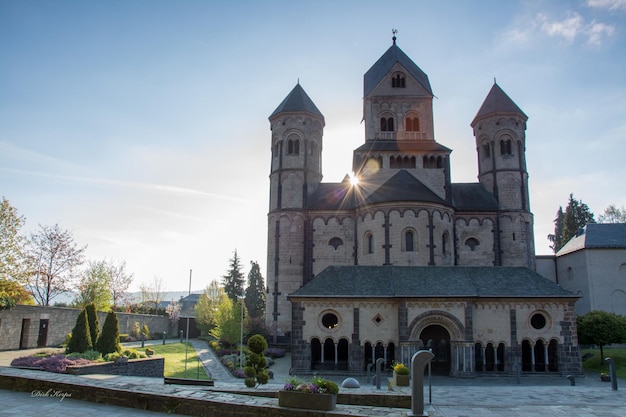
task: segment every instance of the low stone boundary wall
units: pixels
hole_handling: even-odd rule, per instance
[[[60,393],[68,398],[159,412],[172,413],[201,417],[322,417],[330,415],[334,417],[356,417],[365,416],[365,414],[335,410],[329,412],[287,408],[279,408],[276,401],[276,406],[260,405],[250,403],[240,404],[231,402],[208,399],[200,399],[162,394],[140,392],[89,385],[82,385],[65,382],[44,380],[12,375],[0,375],[0,389],[29,392],[39,391],[44,392]]]
[[[75,365],[66,367],[66,373],[74,375],[100,374],[147,377],[155,377],[162,378],[164,371],[164,358],[160,357],[155,358],[131,359],[125,361],[96,363],[84,365]]]

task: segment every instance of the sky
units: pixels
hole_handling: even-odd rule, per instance
[[[22,233],[36,232],[40,225],[55,225],[72,232],[77,245],[87,245],[87,260],[125,261],[134,278],[131,291],[160,278],[168,291],[188,290],[200,290],[224,275],[236,249],[246,275],[251,261],[257,261],[266,277],[267,221],[271,138],[268,117],[299,81],[325,117],[323,168],[325,182],[339,182],[351,169],[352,151],[364,142],[362,119],[363,75],[391,45],[392,29],[397,29],[397,45],[428,75],[434,94],[435,139],[451,150],[452,182],[477,182],[477,160],[471,122],[495,80],[528,116],[526,137],[527,161],[537,254],[551,254],[546,236],[554,230],[553,221],[559,206],[566,206],[570,192],[599,216],[609,204],[626,206],[626,0],[474,1],[230,1],[146,0],[74,1],[0,0],[0,192],[26,220]]]

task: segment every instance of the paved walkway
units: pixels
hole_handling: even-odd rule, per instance
[[[612,391],[610,383],[601,382],[597,376],[576,379],[576,386],[570,386],[569,380],[560,377],[546,376],[542,377],[523,377],[519,386],[514,378],[482,377],[467,379],[437,377],[432,380],[432,405],[427,404],[426,409],[431,417],[534,417],[539,415],[550,417],[626,417],[626,380],[619,380],[620,391]],[[169,385],[164,385],[162,379],[103,375],[76,376],[29,371],[5,367],[7,358],[17,353],[0,352],[0,374],[11,375],[22,375],[61,382],[129,390],[136,392],[154,393],[248,405],[277,405],[276,398],[254,397],[233,394],[235,390],[246,390],[242,380],[234,378],[223,368],[203,341],[191,340],[192,344],[199,354],[204,366],[216,380],[215,388]],[[81,416],[97,412],[99,417],[138,416],[164,416],[160,413],[154,413],[51,396],[40,397],[35,394],[0,390],[0,416],[40,417],[44,408],[46,415]],[[408,409],[365,407],[339,404],[336,410],[337,414],[379,417],[406,417]],[[276,378],[255,391],[276,391],[282,386],[289,372],[289,359],[280,359],[272,368]],[[388,392],[385,384],[380,390],[363,378],[359,378],[362,388],[350,391],[367,395],[384,395]],[[409,388],[398,388],[394,393],[409,394]],[[429,391],[426,386],[424,398],[428,403]],[[21,350],[19,356],[29,353]]]

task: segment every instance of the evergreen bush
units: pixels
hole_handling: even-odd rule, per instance
[[[93,346],[89,330],[86,310],[84,308],[77,318],[75,326],[72,331],[72,336],[66,348],[66,353],[70,353],[77,352],[81,353],[93,349]]]
[[[92,303],[85,307],[86,312],[88,321],[88,326],[93,346],[96,344],[99,336],[99,323],[96,310],[96,306]]]
[[[103,356],[114,352],[118,352],[122,349],[119,343],[119,325],[116,313],[111,310],[106,316],[101,335],[97,341],[96,348]]]

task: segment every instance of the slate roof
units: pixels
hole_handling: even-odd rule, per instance
[[[584,228],[580,230],[578,235],[574,237],[559,250],[556,255],[557,257],[583,249],[626,249],[626,223],[607,223],[603,224],[593,223],[588,223]]]
[[[393,44],[364,75],[364,96],[369,95],[396,63],[400,63],[412,77],[416,79],[430,95],[433,95],[431,87],[427,76],[394,42]]]
[[[311,281],[290,295],[289,298],[431,298],[574,298],[578,297],[531,270],[523,267],[431,267],[387,266],[330,266],[324,270]]]
[[[349,210],[355,208],[355,196],[349,183],[344,182],[340,183],[320,183],[317,189],[307,198],[307,206],[309,209],[332,210],[337,210],[342,209]]]
[[[476,115],[471,123],[472,127],[482,118],[498,115],[521,115],[525,120],[529,119],[526,115],[513,101],[501,88],[498,84],[494,83],[492,87]]]
[[[287,96],[279,105],[269,117],[270,119],[279,113],[288,112],[307,112],[324,119],[322,114],[304,90],[299,83],[298,83]]]
[[[401,170],[367,197],[365,201],[366,204],[376,204],[391,201],[409,201],[428,202],[442,204],[447,203],[437,195],[429,188],[419,180],[405,170]]]
[[[479,183],[451,183],[452,197],[452,204],[454,208],[460,211],[498,211],[498,202],[493,194],[488,191]]]

